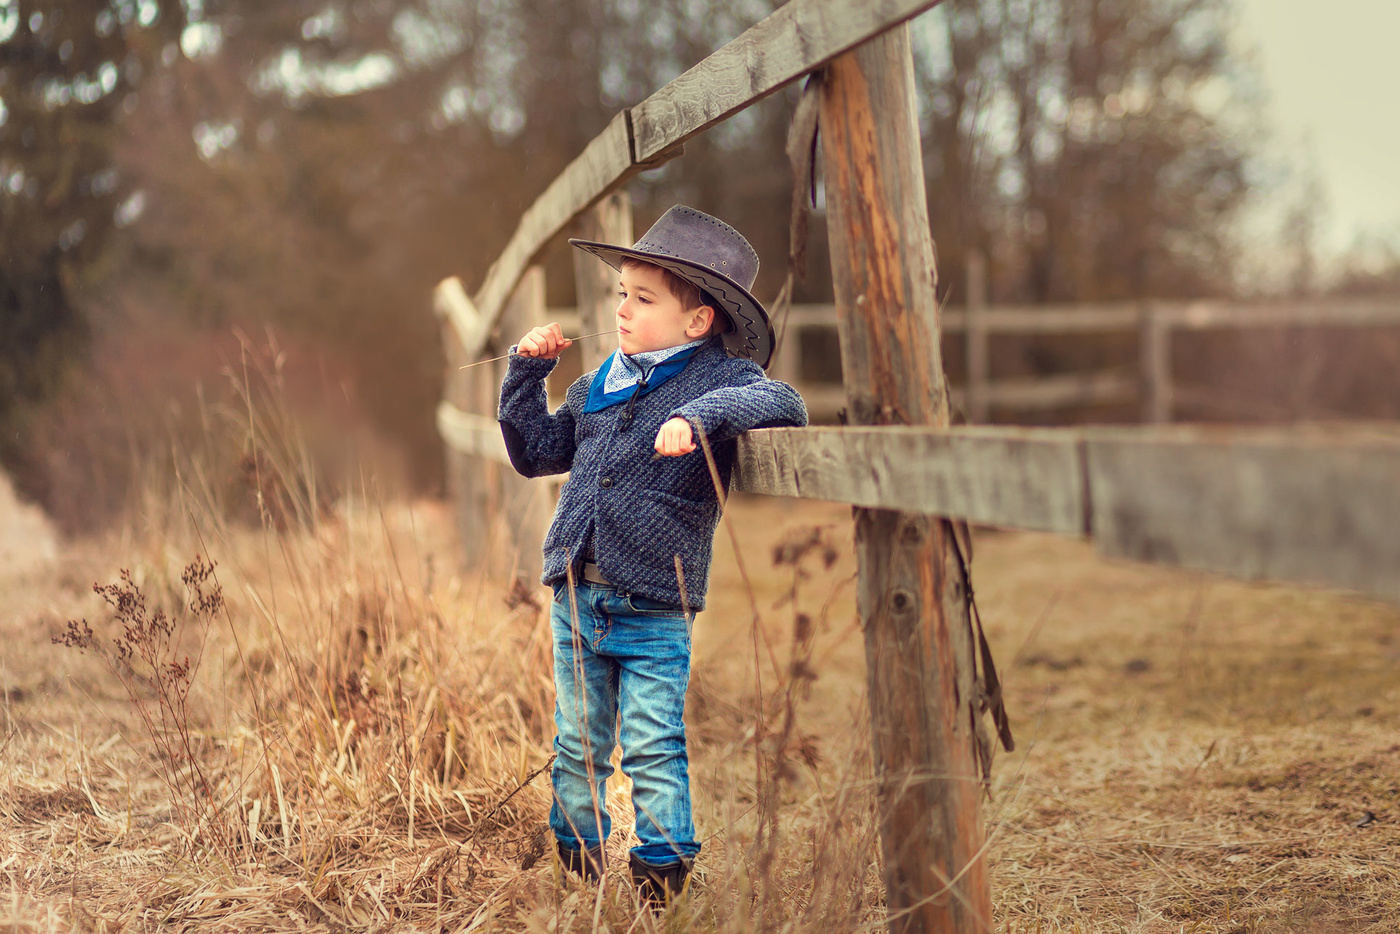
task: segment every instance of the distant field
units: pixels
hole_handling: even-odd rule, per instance
[[[849,508],[743,497],[729,508],[749,591],[725,527],[718,534],[710,607],[697,621],[690,721],[698,823],[706,844],[691,900],[660,922],[636,911],[625,875],[626,788],[615,787],[611,878],[602,896],[557,882],[538,835],[549,799],[543,775],[552,729],[543,627],[529,602],[510,605],[500,585],[457,575],[447,511],[433,502],[340,512],[309,530],[271,533],[200,523],[227,607],[181,645],[203,661],[191,699],[189,740],[208,779],[207,794],[171,795],[138,705],[94,657],[49,644],[68,619],[85,617],[99,633],[106,618],[91,588],[128,567],[152,606],[179,607],[181,569],[201,547],[192,525],[171,520],[69,547],[47,567],[0,570],[0,680],[5,694],[0,749],[0,928],[18,930],[598,930],[883,929],[867,748],[863,657],[854,612]],[[1018,752],[998,758],[987,814],[997,931],[1271,932],[1396,931],[1400,916],[1400,609],[1328,592],[1246,583],[1097,559],[1087,544],[1030,534],[978,534],[973,579],[1006,685]],[[773,546],[817,526],[839,557],[831,568],[809,555],[795,606],[816,621],[810,654],[817,681],[790,692],[784,682],[795,644],[792,567],[773,565]],[[136,695],[149,705],[156,689],[138,682]],[[765,739],[755,751],[761,692]]]

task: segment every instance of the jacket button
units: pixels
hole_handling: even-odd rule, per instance
[[[611,488],[613,484],[613,481],[611,477],[606,477],[606,476],[600,479],[600,486],[603,488]]]

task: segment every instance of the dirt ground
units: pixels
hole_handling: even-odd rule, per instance
[[[977,534],[973,584],[1004,679],[1018,750],[998,757],[986,812],[997,931],[1257,932],[1400,931],[1400,609],[1335,592],[1233,581],[1195,573],[1101,560],[1087,542],[987,530]],[[169,842],[160,810],[131,804],[154,798],[134,723],[118,685],[90,660],[49,643],[68,618],[100,615],[90,585],[115,579],[118,567],[179,563],[160,543],[130,534],[68,545],[50,560],[0,567],[0,686],[4,686],[0,764],[0,930],[277,929],[268,920],[243,924],[231,915],[238,891],[264,891],[235,880],[197,911],[149,915],[123,902],[122,867],[147,867]],[[808,898],[800,880],[821,868],[816,842],[831,820],[833,788],[868,786],[867,716],[861,635],[855,621],[850,509],[839,505],[737,497],[717,538],[710,607],[696,621],[690,722],[697,819],[706,847],[700,879],[719,889],[720,868],[762,831],[735,818],[754,807],[753,742],[756,691],[774,691],[793,642],[792,570],[773,563],[774,545],[819,528],[838,556],[831,568],[811,564],[795,605],[816,620],[810,692],[794,704],[794,762],[777,814],[787,837],[791,899]],[[389,520],[414,542],[393,560],[427,567],[449,631],[487,597],[441,571],[450,561],[451,520],[438,503],[396,507]],[[525,904],[510,930],[589,930],[529,906],[547,886],[541,868],[508,871],[501,862],[499,888]],[[466,909],[435,927],[405,920],[355,923],[349,907],[340,922],[308,925],[306,908],[283,911],[302,929],[497,929]],[[867,864],[848,867],[874,895],[849,915],[863,928],[881,928],[875,850],[865,847]],[[626,828],[625,783],[609,796]],[[541,748],[521,754],[521,768],[545,761]],[[749,925],[709,920],[698,928],[749,929]],[[868,825],[843,831],[869,838]],[[527,812],[545,799],[524,797]]]
[[[17,499],[8,477],[0,470],[0,574],[10,574],[50,562],[57,556],[57,539],[41,510]]]

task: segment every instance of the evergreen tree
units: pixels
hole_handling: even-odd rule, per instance
[[[45,399],[60,383],[66,364],[75,358],[87,332],[78,297],[91,267],[99,260],[114,228],[135,212],[132,204],[122,211],[124,184],[112,158],[121,123],[138,105],[137,93],[166,42],[177,35],[182,14],[178,4],[141,0],[0,0],[0,454],[13,442],[12,424],[26,405]]]

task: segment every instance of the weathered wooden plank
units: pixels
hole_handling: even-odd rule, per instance
[[[547,479],[532,479],[521,476],[511,465],[499,468],[499,520],[498,537],[512,546],[501,551],[509,566],[503,569],[529,587],[537,585],[542,569],[542,545],[553,512],[555,497]],[[543,267],[537,265],[529,268],[518,284],[501,316],[502,327],[514,342],[515,337],[545,323],[545,275]],[[508,365],[508,360],[498,360],[492,366],[495,387],[499,387]],[[493,395],[491,412],[495,410],[495,399]]]
[[[1103,372],[1076,373],[1025,379],[1003,379],[986,384],[985,395],[989,405],[1026,410],[1059,408],[1088,405],[1100,405],[1130,402],[1138,398],[1140,393],[1138,381],[1134,376],[1109,371]]]
[[[577,307],[551,306],[546,309],[546,321],[559,323],[566,336],[576,336],[587,331],[582,330]]]
[[[1158,309],[1166,325],[1183,329],[1325,326],[1346,327],[1400,325],[1400,299],[1391,297],[1370,299],[1327,299],[1251,305],[1216,302],[1197,302],[1182,304],[1162,304]]]
[[[464,411],[449,401],[440,402],[436,411],[436,419],[438,430],[444,442],[451,450],[464,454],[488,458],[503,463],[509,463],[499,423],[493,418]]]
[[[1147,562],[1192,567],[1232,576],[1322,583],[1400,602],[1400,432],[1364,429],[1324,431],[1169,426],[1160,428],[1062,429],[856,427],[760,430],[741,435],[733,489],[743,492],[844,502],[862,507],[946,515],[981,524],[1078,536],[1090,533],[1103,554]],[[452,450],[508,463],[499,427],[493,418],[465,413],[446,401],[438,407],[438,429]]]
[[[986,328],[992,333],[1066,333],[1133,330],[1137,327],[1140,312],[1138,303],[1105,303],[1098,305],[1076,306],[1051,305],[1041,306],[1004,306],[987,308],[984,313]]]
[[[441,281],[434,291],[433,304],[437,316],[449,325],[450,331],[444,330],[444,337],[453,336],[455,345],[464,351],[461,355],[465,361],[473,359],[465,354],[465,347],[469,345],[474,347],[485,343],[488,328],[466,292],[460,279],[456,277],[450,277]]]
[[[860,508],[853,511],[858,568],[857,605],[864,636],[888,923],[891,934],[982,931],[992,926],[989,878],[983,844],[978,741],[981,716],[966,574],[949,522],[918,512]],[[899,26],[832,61],[822,77],[820,121],[830,249],[849,416],[853,424],[948,426],[949,415],[940,351],[933,251],[920,151],[908,26]]]
[[[979,524],[1042,531],[1074,536],[1086,534],[1079,434],[1058,429],[962,428],[949,431],[896,427],[821,428],[756,430],[740,436],[734,486],[742,492],[843,502],[864,507],[944,515]]]
[[[1375,440],[1341,442],[1280,431],[1210,430],[1186,426],[1166,434],[1103,430],[1086,432],[1086,460],[1093,538],[1101,554],[1196,568],[1247,578],[1269,578],[1330,584],[1400,601],[1400,443]]]
[[[1139,319],[1139,305],[1135,303],[1114,303],[1101,305],[1073,306],[987,306],[981,311],[980,322],[988,333],[1041,333],[1108,332],[1135,329]],[[808,327],[834,327],[838,323],[835,305],[805,304],[792,306],[789,326]],[[944,332],[960,332],[966,329],[966,311],[962,308],[946,306],[940,310],[940,329]]]
[[[474,303],[489,332],[493,330],[508,299],[525,270],[553,238],[580,214],[641,169],[632,162],[626,112],[618,114],[601,134],[588,144],[580,155],[564,169],[523,215],[505,249],[489,269],[483,285],[474,298]],[[469,358],[479,356],[487,340],[483,335],[461,335]]]
[[[845,0],[790,0],[779,9],[630,110],[636,158],[640,163],[654,158],[869,39],[937,5],[940,0],[865,0],[856,4]]]
[[[493,476],[498,467],[449,446],[445,453],[445,472],[448,489],[452,499],[464,567],[475,570],[484,567],[491,559]],[[490,367],[479,367],[463,370],[457,368],[469,360],[450,322],[444,322],[444,344],[448,365],[445,382],[445,397],[439,408],[462,414],[494,411],[493,399],[498,386]],[[493,424],[495,439],[504,455],[499,428]],[[471,418],[485,418],[474,414]]]
[[[1400,324],[1400,301],[1365,303],[1353,307],[1346,303],[1322,303],[1304,308],[1279,310],[1242,305],[1206,306],[1155,302],[1165,325],[1189,329],[1280,326],[1318,326],[1361,327]],[[1144,314],[1140,302],[1083,306],[1012,306],[988,307],[981,313],[988,333],[1063,333],[1131,331],[1139,327]],[[792,306],[787,323],[790,332],[806,328],[836,328],[839,321],[835,304],[801,304]],[[940,330],[945,333],[965,331],[966,324],[965,310],[946,306],[939,311]],[[549,320],[573,319],[574,309],[552,307]],[[1209,307],[1209,314],[1190,317],[1191,308]]]
[[[978,250],[969,251],[966,264],[967,296],[965,311],[965,343],[967,378],[966,389],[967,417],[970,422],[980,424],[987,423],[991,401],[987,388],[990,378],[989,333],[986,326],[987,296],[987,265],[985,256]]]
[[[838,416],[846,407],[846,398],[844,386],[836,383],[824,383],[800,382],[792,384],[802,396],[812,422],[830,422],[836,420]]]
[[[1139,325],[1140,379],[1142,385],[1143,421],[1152,424],[1170,423],[1174,409],[1171,354],[1172,334],[1169,316],[1159,303],[1148,303],[1143,309]]]
[[[591,253],[572,249],[577,302],[578,331],[564,333],[596,333],[616,326],[614,313],[618,305],[618,273]],[[634,243],[631,197],[625,191],[612,193],[578,218],[574,225],[573,236],[582,239],[626,245]],[[591,339],[580,345],[583,372],[587,373],[598,368],[617,345],[616,339]]]

